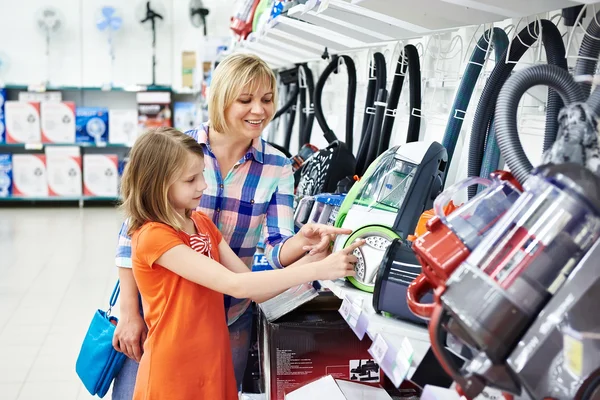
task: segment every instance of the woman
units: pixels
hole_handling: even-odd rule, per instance
[[[202,144],[205,156],[205,176],[208,187],[201,199],[198,209],[210,217],[234,252],[250,267],[258,243],[264,228],[267,260],[276,268],[296,262],[310,250],[314,254],[321,252],[329,245],[332,234],[348,232],[322,225],[305,225],[296,239],[293,235],[293,174],[290,160],[263,140],[260,135],[274,115],[276,100],[276,78],[266,63],[254,55],[234,54],[222,61],[214,71],[209,96],[209,124],[186,133]],[[116,259],[121,285],[121,314],[113,342],[116,349],[126,354],[129,358],[115,382],[113,390],[113,399],[131,399],[137,368],[146,334],[146,327],[141,315],[138,291],[131,269],[131,248],[125,222],[120,233]],[[246,365],[252,322],[251,300],[225,296],[224,304],[229,330],[237,386],[240,387]],[[312,243],[312,247],[303,247],[306,240]]]

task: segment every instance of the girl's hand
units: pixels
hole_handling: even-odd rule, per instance
[[[308,252],[312,255],[329,250],[330,243],[334,240],[336,235],[343,234],[348,235],[352,233],[352,230],[348,229],[337,228],[328,225],[313,223],[307,223],[300,229],[299,233],[306,243],[303,247],[303,250]]]
[[[113,338],[113,346],[117,351],[121,352],[131,359],[139,363],[143,352],[143,345],[146,339],[147,333],[147,328],[141,315],[137,314],[129,318],[124,317],[119,319]]]
[[[352,254],[354,250],[361,246],[366,242],[363,238],[353,243],[349,246],[337,252],[332,254],[319,263],[318,274],[321,277],[318,279],[328,280],[332,280],[349,276],[355,276],[355,265],[358,260],[357,257]]]

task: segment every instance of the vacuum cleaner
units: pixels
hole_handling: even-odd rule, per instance
[[[476,177],[468,178],[448,188],[435,199],[433,208],[435,216],[427,222],[427,232],[414,241],[412,248],[422,268],[422,272],[410,284],[407,291],[407,304],[412,313],[424,319],[430,319],[435,302],[424,302],[425,295],[438,288],[443,287],[451,275],[479,244],[494,225],[518,199],[522,191],[521,186],[508,171],[498,171],[488,179]],[[464,190],[475,183],[487,187],[449,215],[444,215],[443,208],[457,192]]]
[[[548,349],[554,348],[554,353],[536,353],[532,351],[543,344],[539,339],[552,334],[552,330],[561,329],[563,324],[571,324],[571,318],[578,320],[577,329],[585,328],[598,329],[598,325],[588,325],[587,317],[591,317],[590,321],[597,321],[596,312],[583,308],[597,292],[580,290],[572,281],[582,273],[589,280],[583,288],[600,284],[600,277],[597,273],[597,263],[585,255],[595,246],[600,235],[600,179],[586,168],[575,163],[546,165],[536,169],[523,186],[524,191],[515,203],[494,226],[489,233],[449,278],[444,289],[435,291],[440,303],[434,309],[429,326],[432,348],[442,365],[468,398],[476,397],[487,385],[518,396],[524,392],[536,400],[550,396],[559,400],[572,399],[582,393],[579,379],[571,378],[570,394],[564,397],[557,388],[564,386],[565,380],[541,382],[538,376],[553,372],[542,359],[559,355],[560,341],[546,344]],[[476,355],[461,368],[456,366],[444,347],[448,332],[476,351]],[[586,378],[600,373],[598,352],[580,357],[590,360],[584,372],[583,361],[579,370]],[[537,366],[536,377],[521,375],[524,365]],[[522,338],[537,335],[538,340],[531,341],[527,350]],[[551,314],[546,308],[552,305],[561,309]],[[534,326],[540,327],[540,321],[545,328],[533,331]],[[562,298],[562,304],[555,303]]]
[[[440,192],[447,158],[446,151],[438,142],[414,142],[394,147],[383,153],[369,168],[361,180],[352,187],[341,206],[334,226],[353,229],[352,235],[337,235],[332,251],[337,251],[360,239],[365,239],[366,243],[354,252],[358,259],[356,266],[356,276],[347,278],[353,285],[364,291],[373,292],[378,271],[385,252],[394,240],[412,234],[419,216],[426,208],[431,207],[433,200]]]

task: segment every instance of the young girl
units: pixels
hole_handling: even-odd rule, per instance
[[[223,293],[239,298],[247,298],[262,302],[295,285],[318,279],[335,279],[355,274],[353,264],[357,261],[351,252],[364,242],[359,242],[320,261],[280,270],[254,273],[231,250],[212,221],[204,214],[194,210],[207,186],[203,177],[204,163],[202,146],[192,138],[171,128],[162,128],[142,135],[131,150],[130,160],[124,174],[122,183],[123,207],[129,220],[129,233],[132,237],[132,261],[133,273],[140,290],[148,334],[140,364],[133,399],[212,399],[235,400],[238,396],[233,369],[229,339],[223,306]],[[200,367],[199,360],[205,360]]]

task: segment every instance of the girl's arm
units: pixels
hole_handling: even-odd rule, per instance
[[[235,254],[227,243],[222,239],[218,246],[221,264],[231,271],[237,273],[245,273],[249,271],[249,269],[243,261]],[[302,266],[312,262],[322,261],[326,255],[325,253],[319,253],[313,256],[308,255],[296,262],[288,266],[287,269]],[[274,291],[270,293],[267,293],[262,296],[253,299],[256,303],[261,303],[270,299],[278,295],[287,289],[280,291]]]
[[[247,298],[259,301],[265,301],[265,294],[272,297],[278,293],[302,283],[323,279],[337,279],[354,274],[354,264],[358,260],[352,254],[353,250],[362,245],[365,241],[360,241],[338,252],[333,254],[322,261],[315,262],[294,268],[270,271],[250,272],[244,264],[245,272],[235,273],[212,259],[201,254],[182,244],[171,248],[165,252],[157,259],[156,263],[191,281],[219,292],[238,298]],[[225,254],[226,262],[231,264],[231,257]],[[241,265],[237,264],[233,268],[241,270]],[[202,264],[202,268],[197,267]]]

